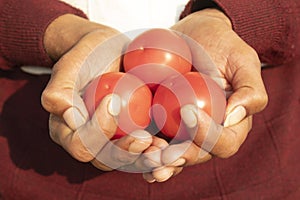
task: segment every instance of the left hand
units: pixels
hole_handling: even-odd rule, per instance
[[[87,85],[95,78],[104,73],[118,71],[121,64],[121,57],[124,46],[129,42],[129,38],[110,27],[93,23],[85,19],[72,15],[67,14],[59,17],[50,24],[45,34],[44,43],[45,48],[51,58],[56,61],[50,80],[42,95],[42,106],[50,113],[49,126],[51,139],[62,147],[72,156],[76,159],[83,162],[90,162],[96,167],[102,170],[110,170],[123,167],[133,163],[137,160],[140,154],[152,144],[152,136],[145,131],[138,131],[131,133],[117,140],[110,141],[117,127],[115,117],[119,114],[121,101],[120,100],[112,101],[113,95],[108,95],[102,99],[93,116],[89,117],[82,95]]]
[[[162,161],[165,165],[149,173],[145,174],[144,177],[149,183],[160,179],[161,174],[168,174],[164,181],[177,174],[183,169],[183,166],[187,166],[205,162],[215,156],[222,158],[228,158],[236,153],[245,140],[252,126],[252,115],[263,110],[267,103],[267,96],[261,76],[261,67],[259,59],[256,52],[233,31],[230,19],[220,11],[215,9],[206,9],[191,14],[174,25],[172,29],[183,35],[187,40],[191,47],[193,58],[193,64],[201,66],[198,70],[211,76],[225,90],[228,95],[224,125],[215,123],[206,113],[198,109],[193,105],[186,105],[181,108],[181,116],[189,131],[196,135],[192,141],[188,141],[181,143],[168,146],[162,153]],[[201,59],[203,52],[197,44],[201,45],[203,49],[211,59],[214,65],[213,67],[208,63],[201,64]]]

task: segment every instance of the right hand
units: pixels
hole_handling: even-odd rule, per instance
[[[155,181],[158,174],[164,173],[168,170],[169,178],[177,174],[181,171],[183,167],[199,164],[208,161],[214,156],[222,158],[227,158],[237,153],[239,149],[245,140],[252,127],[252,116],[265,108],[268,98],[261,75],[261,65],[257,54],[254,49],[239,37],[234,31],[230,20],[225,14],[218,10],[214,9],[205,9],[189,15],[175,24],[171,28],[184,36],[189,44],[193,55],[193,63],[196,68],[216,80],[228,96],[225,117],[225,121],[223,125],[217,124],[204,112],[200,110],[194,105],[183,105],[181,109],[181,116],[189,132],[194,136],[192,141],[187,141],[182,143],[169,145],[162,153],[162,160],[165,165],[164,169],[161,167],[154,173],[148,173],[145,179],[150,182]],[[206,58],[204,51],[209,55]]]

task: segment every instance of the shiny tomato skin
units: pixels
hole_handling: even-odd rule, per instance
[[[163,134],[170,138],[173,138],[177,140],[183,140],[192,139],[187,130],[181,119],[180,113],[180,109],[183,105],[192,104],[203,110],[209,115],[218,123],[222,123],[225,114],[226,102],[225,94],[219,86],[211,79],[207,76],[198,72],[189,72],[181,76],[171,77],[163,82],[157,89],[153,99],[152,115],[157,126]]]
[[[151,107],[152,99],[152,95],[150,90],[141,80],[136,77],[132,75],[121,72],[110,72],[102,75],[95,79],[87,88],[84,94],[83,98],[90,116],[91,117],[94,113],[97,107],[105,96],[111,94],[117,94],[121,99],[121,111],[117,118],[118,123],[118,127],[115,134],[112,139],[116,139],[121,137],[137,129],[145,129],[150,123],[151,119],[149,113]]]
[[[173,69],[182,74],[191,71],[192,65],[191,63],[192,57],[189,46],[188,45],[183,38],[173,31],[169,29],[158,29],[151,29],[142,33],[133,40],[128,46],[125,54],[123,59],[123,63],[125,72],[132,73],[137,76],[145,82],[147,83],[150,81],[144,76],[151,73],[154,77],[158,74],[163,74],[160,79],[160,82],[171,75],[163,72],[164,68],[168,67]],[[156,65],[151,71],[146,71],[142,76],[141,73],[137,74],[132,70],[137,67],[141,67],[150,64]],[[149,84],[152,89],[159,82],[154,84]]]

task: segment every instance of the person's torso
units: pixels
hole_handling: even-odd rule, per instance
[[[80,0],[62,0],[80,9],[87,14],[90,20],[99,23],[103,24],[108,25],[119,30],[123,32],[130,31],[137,29],[146,28],[168,28],[178,21],[180,14],[183,10],[188,1],[188,0],[120,0],[88,0],[84,1]]]

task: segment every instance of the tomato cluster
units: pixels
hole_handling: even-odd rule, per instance
[[[118,94],[121,99],[121,111],[118,117],[118,128],[113,138],[119,138],[137,129],[144,129],[148,127],[151,122],[154,122],[161,133],[170,138],[175,138],[181,140],[190,139],[185,126],[181,121],[180,108],[187,104],[193,104],[207,113],[218,123],[222,123],[224,117],[226,102],[224,93],[216,83],[206,75],[192,70],[192,55],[189,46],[185,40],[176,33],[168,29],[150,29],[137,36],[127,47],[126,51],[123,58],[123,64],[124,72],[113,72],[104,74],[96,79],[88,86],[84,95],[84,100],[91,117],[104,96],[114,93]]]

